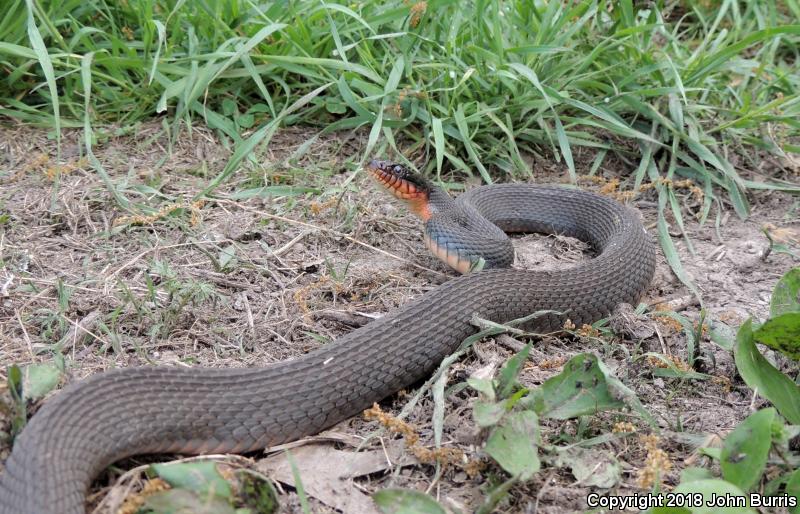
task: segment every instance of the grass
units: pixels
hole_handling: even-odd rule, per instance
[[[17,344],[5,345],[7,362],[39,362],[34,369],[62,375],[65,364],[74,380],[102,369],[152,363],[220,367],[254,366],[304,353],[319,340],[331,341],[346,328],[340,323],[304,315],[325,310],[385,312],[431,286],[432,275],[411,267],[388,265],[375,248],[406,257],[424,250],[420,240],[405,243],[417,222],[403,210],[386,208],[386,196],[361,186],[369,179],[338,174],[324,166],[345,160],[348,134],[321,136],[303,160],[303,169],[278,170],[290,181],[318,191],[293,197],[277,196],[266,202],[248,192],[236,201],[228,199],[274,179],[268,166],[239,169],[202,208],[196,225],[192,206],[177,200],[202,188],[210,178],[196,169],[221,169],[225,151],[204,127],[176,140],[174,151],[179,160],[164,164],[160,173],[128,173],[134,161],[137,170],[159,170],[161,156],[151,151],[153,133],[165,147],[165,135],[149,122],[134,136],[97,146],[96,157],[118,183],[145,181],[153,190],[139,190],[158,211],[140,224],[133,217],[118,225],[102,223],[109,213],[119,213],[98,174],[64,173],[57,206],[88,205],[89,212],[74,208],[50,212],[52,185],[44,166],[20,172],[8,194],[9,219],[2,258],[15,277],[11,294],[16,306],[0,324]],[[389,413],[421,427],[419,447],[435,454],[460,448],[469,459],[488,465],[465,483],[441,463],[388,468],[387,472],[355,480],[369,492],[379,489],[397,496],[397,488],[427,487],[427,499],[468,498],[468,511],[519,510],[541,499],[540,507],[576,508],[560,498],[580,498],[590,486],[577,472],[606,463],[611,471],[624,469],[620,495],[652,491],[637,478],[653,476],[671,486],[685,482],[683,463],[712,436],[736,426],[753,403],[753,393],[737,380],[731,357],[720,358],[721,367],[701,373],[685,368],[695,353],[689,349],[703,319],[693,309],[670,324],[659,322],[659,338],[640,345],[604,326],[603,337],[584,331],[571,340],[546,340],[533,346],[523,369],[493,360],[507,357],[508,342],[478,343],[474,350],[448,358],[420,391],[398,396]],[[648,409],[643,412],[625,408],[565,420],[509,416],[530,410],[523,401],[561,370],[576,351],[598,356]],[[763,287],[789,256],[772,255],[772,263],[746,270],[730,265],[732,280],[718,283],[702,278],[700,284],[713,303],[715,321],[726,303],[745,310],[758,309]],[[471,401],[504,418],[483,430],[486,436],[535,447],[542,469],[524,481],[504,455],[526,455],[513,447],[506,453],[461,437],[478,422]],[[50,146],[43,132],[14,126],[3,139],[23,143],[11,146],[11,163]],[[269,160],[282,163],[315,131],[296,128],[276,134]],[[723,227],[727,247],[744,249],[749,241],[762,237],[756,228],[733,219]],[[639,437],[652,433],[647,411],[665,432],[657,449],[667,454],[672,470],[663,469]],[[480,393],[465,389],[467,377],[485,377],[490,368],[497,384]],[[482,335],[508,332],[521,345],[528,340],[519,331],[478,321]],[[117,492],[143,482],[136,469],[117,481]],[[591,391],[593,409],[600,405],[595,382],[593,376],[578,379]],[[709,256],[718,243],[697,237],[697,254]],[[319,476],[305,471],[309,466],[294,455],[306,487]],[[710,270],[689,258],[686,271],[700,278]],[[508,389],[515,368],[530,391]],[[694,344],[718,358],[721,351],[704,337]],[[355,420],[346,433],[368,434],[373,428]],[[285,504],[299,506],[299,494],[290,489],[280,497]],[[703,456],[698,464],[719,476],[717,462]],[[672,294],[681,289],[670,286],[652,289],[654,295]],[[305,489],[310,508],[321,506],[318,497]],[[649,204],[642,212],[653,222],[656,214]],[[768,476],[783,465],[770,461]],[[119,190],[136,200],[134,187]],[[634,431],[619,431],[616,426],[624,422]],[[69,133],[65,141],[79,141],[79,134]],[[651,314],[650,319],[665,321],[667,316]],[[493,408],[502,401],[506,413]]]
[[[651,8],[624,1],[537,2],[461,1],[332,3],[311,1],[260,3],[253,0],[208,0],[196,2],[153,0],[13,0],[0,24],[0,64],[8,74],[0,83],[0,113],[30,123],[52,126],[58,138],[62,127],[84,127],[90,162],[102,174],[102,166],[91,157],[93,127],[127,126],[146,118],[163,114],[173,137],[184,124],[204,123],[226,135],[237,150],[224,172],[210,181],[203,195],[234,173],[239,163],[284,124],[312,124],[324,131],[370,126],[369,141],[362,160],[386,146],[416,162],[426,157],[428,173],[452,169],[490,181],[504,175],[519,177],[532,173],[522,155],[553,154],[574,180],[577,172],[573,157],[581,146],[598,151],[594,171],[610,152],[630,161],[635,186],[651,175],[688,177],[724,190],[740,216],[748,213],[745,189],[770,187],[798,190],[775,177],[767,182],[750,182],[730,160],[732,153],[745,157],[745,168],[756,165],[754,149],[781,157],[800,150],[797,56],[800,51],[800,26],[789,23],[800,18],[798,0],[754,2],[659,2]],[[127,208],[126,200],[115,191],[118,203]]]
[[[91,148],[111,131],[123,134],[141,120],[160,115],[173,141],[181,129],[200,122],[219,132],[234,152],[225,166],[194,198],[206,197],[236,173],[283,125],[302,124],[319,127],[319,134],[360,127],[369,128],[368,143],[356,163],[381,153],[420,163],[428,174],[480,175],[481,181],[532,176],[534,170],[525,156],[559,161],[573,182],[586,166],[575,165],[575,156],[586,148],[594,154],[589,174],[594,174],[611,154],[629,164],[631,172],[625,187],[635,189],[646,182],[655,183],[659,198],[658,238],[670,265],[682,282],[700,299],[700,293],[683,270],[666,220],[670,212],[682,233],[684,215],[671,185],[675,179],[688,178],[700,184],[705,195],[698,217],[704,223],[715,208],[717,224],[727,204],[743,218],[749,215],[747,189],[775,189],[800,193],[796,175],[800,150],[800,75],[797,64],[800,45],[799,0],[742,2],[732,0],[670,1],[635,6],[632,0],[556,2],[482,0],[465,3],[457,0],[342,3],[306,0],[266,3],[244,0],[167,1],[163,0],[13,0],[0,21],[0,65],[8,74],[0,83],[0,114],[51,128],[60,143],[62,127],[83,127],[85,155],[120,207],[134,214],[153,214],[153,207],[131,200],[131,193],[112,181]],[[767,155],[776,163],[766,177],[753,175]],[[295,153],[295,158],[308,151],[315,137]]]
[[[252,174],[245,166],[283,125],[313,125],[319,134],[362,127],[369,137],[355,164],[376,154],[398,155],[421,165],[432,176],[451,173],[458,178],[474,175],[485,181],[527,178],[534,173],[529,156],[558,161],[573,182],[580,173],[598,173],[605,160],[614,157],[630,164],[626,188],[657,184],[659,209],[656,232],[671,268],[699,297],[699,291],[683,271],[671,230],[680,229],[685,212],[672,186],[679,178],[693,179],[704,192],[700,220],[721,212],[729,204],[743,218],[749,211],[746,190],[772,188],[800,192],[791,154],[800,152],[800,99],[798,98],[799,1],[653,2],[653,7],[631,1],[369,1],[340,4],[323,1],[261,2],[257,0],[11,0],[0,16],[0,115],[52,129],[52,136],[59,142],[65,127],[83,130],[83,154],[113,196],[113,201],[132,216],[161,217],[192,234],[186,223],[171,218],[178,200],[189,206],[191,199],[171,197],[169,191],[196,192],[196,198],[213,195],[223,183],[240,187],[228,197],[235,200],[262,196],[268,190],[280,195],[321,192],[326,178],[288,164],[307,190]],[[261,283],[269,276],[264,263],[237,246],[180,246],[192,254],[140,255],[134,240],[110,249],[110,278],[103,261],[86,272],[93,279],[75,286],[58,279],[54,286],[55,307],[40,307],[24,322],[35,329],[34,341],[62,341],[73,346],[72,321],[84,312],[74,305],[88,305],[99,312],[97,326],[90,328],[110,343],[95,352],[123,366],[126,346],[137,350],[138,363],[161,348],[161,340],[187,363],[208,364],[208,355],[195,361],[185,355],[198,344],[209,346],[218,366],[240,345],[219,348],[213,326],[229,340],[294,330],[294,320],[300,320],[299,333],[327,339],[327,332],[311,335],[297,308],[259,331],[228,321],[226,325],[213,281],[186,263],[208,262],[223,275],[235,268],[246,276],[229,278]],[[158,117],[178,149],[179,135],[194,125],[207,125],[221,135],[232,156],[221,170],[198,171],[196,184],[164,190],[155,182],[149,189],[112,179],[113,163],[94,150],[109,135],[135,131],[136,122]],[[431,388],[434,404],[433,429],[435,446],[442,442],[447,361],[424,388]],[[487,478],[487,511],[505,496],[515,479]],[[677,368],[672,360],[651,374],[682,381],[706,378]],[[693,361],[701,333],[685,317],[686,362]],[[321,261],[335,283],[354,272],[347,261]],[[670,407],[665,424],[680,430],[701,427]],[[585,418],[566,442],[576,445],[599,430]],[[251,310],[272,319],[271,297],[262,298]],[[320,141],[312,137],[292,154],[296,159]],[[112,300],[102,300],[106,280],[114,279]],[[777,164],[765,175],[760,161],[771,157]],[[407,416],[422,396],[419,392],[403,411]],[[679,402],[677,410],[691,409],[699,403]],[[581,158],[586,152],[594,156],[589,167]],[[295,234],[273,241],[280,247]]]

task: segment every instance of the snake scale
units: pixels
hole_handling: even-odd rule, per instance
[[[454,199],[401,165],[375,160],[366,167],[380,182],[425,220],[425,242],[435,254],[456,270],[467,271],[477,259],[484,259],[484,270],[454,278],[395,311],[301,357],[255,369],[140,367],[107,371],[70,385],[45,403],[17,439],[0,478],[0,514],[83,514],[85,495],[93,478],[112,462],[134,454],[155,453],[193,454],[254,451],[314,434],[356,414],[380,400],[428,376],[439,363],[477,329],[469,322],[474,315],[502,323],[542,310],[562,311],[564,315],[548,314],[535,319],[527,329],[538,331],[559,331],[567,318],[578,326],[608,315],[619,302],[636,303],[652,280],[655,262],[654,249],[636,212],[604,196],[565,187],[502,183],[474,188]],[[510,269],[514,250],[503,231],[557,233],[589,241],[598,256],[564,271],[535,271]]]

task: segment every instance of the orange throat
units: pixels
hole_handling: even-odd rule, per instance
[[[379,169],[368,168],[369,172],[379,183],[393,194],[397,198],[405,202],[408,206],[410,211],[426,222],[431,216],[430,206],[428,193],[411,182]]]

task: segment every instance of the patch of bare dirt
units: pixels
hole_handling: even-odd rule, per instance
[[[424,249],[419,222],[376,188],[356,166],[364,144],[363,134],[342,133],[319,138],[301,158],[292,156],[315,132],[301,129],[285,129],[216,191],[217,200],[198,203],[191,200],[222,168],[231,151],[209,131],[196,128],[170,145],[158,124],[144,124],[121,133],[103,132],[95,152],[115,189],[135,205],[133,212],[116,202],[102,176],[82,157],[79,132],[68,132],[58,158],[55,143],[42,131],[11,125],[0,129],[0,362],[23,364],[48,361],[61,352],[69,362],[64,384],[113,367],[157,364],[183,366],[251,367],[296,357],[404,304],[453,276]],[[730,353],[703,337],[701,351],[714,359],[706,370],[713,378],[703,382],[655,377],[646,351],[686,360],[686,333],[667,317],[652,315],[635,322],[647,325],[643,336],[622,338],[544,338],[534,348],[520,380],[531,388],[558,373],[569,357],[586,350],[597,353],[655,416],[662,430],[659,443],[672,464],[663,478],[666,488],[677,483],[681,469],[701,458],[693,453],[692,437],[722,436],[762,403],[738,378]],[[714,211],[703,227],[686,215],[686,239],[671,216],[670,229],[686,273],[701,291],[709,319],[735,329],[748,316],[766,317],[772,286],[797,261],[783,253],[766,254],[765,224],[800,232],[798,199],[777,193],[755,194],[752,216],[744,222],[729,210]],[[360,465],[357,472],[308,477],[320,493],[311,499],[314,512],[346,511],[331,488],[334,478],[363,496],[391,486],[427,491],[448,507],[472,512],[502,475],[480,452],[483,436],[470,417],[476,394],[460,388],[447,398],[443,443],[483,463],[484,469],[474,477],[455,465],[437,476],[432,466],[414,460],[385,433],[369,441],[368,456],[359,457],[354,450],[379,425],[357,417],[334,427],[336,444],[328,443],[329,456]],[[592,488],[578,483],[568,469],[551,467],[512,489],[503,512],[569,512],[586,509],[585,498]],[[587,256],[583,243],[558,236],[516,236],[517,266],[563,270]],[[544,441],[566,443],[608,433],[628,422],[641,435],[651,430],[630,412],[606,412],[588,419],[543,423]],[[656,278],[642,301],[698,321],[701,309],[659,253]],[[451,368],[449,385],[497,368],[523,345],[508,335],[478,342],[471,353]],[[599,446],[623,462],[623,475],[614,492],[643,492],[640,481],[651,448],[634,436]],[[425,396],[408,418],[424,447],[433,448],[432,401]],[[299,511],[299,503],[284,465],[271,457],[257,467],[275,471],[284,485],[283,502],[289,512]],[[654,193],[645,191],[632,200],[655,238],[657,210]],[[605,179],[581,184],[596,191],[631,166],[611,159],[597,172]],[[538,162],[533,182],[564,182],[565,173],[560,165]],[[301,469],[311,469],[323,448],[297,453]],[[383,403],[385,411],[397,414],[409,397],[403,392]],[[699,200],[688,191],[676,191],[687,213],[696,212]],[[104,494],[117,477],[111,473],[96,485]],[[8,416],[0,413],[0,436],[9,432]],[[8,457],[9,443],[0,440],[0,463]],[[582,170],[587,171],[593,159],[575,155]],[[269,195],[255,193],[261,187],[284,187]],[[129,469],[148,459],[132,459],[124,464]],[[114,512],[109,501],[100,512]],[[118,488],[110,496],[121,502]]]

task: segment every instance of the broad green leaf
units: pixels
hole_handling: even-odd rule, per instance
[[[160,491],[146,497],[144,504],[138,512],[145,514],[236,514],[236,510],[230,503],[219,497],[203,497],[195,492],[185,489],[170,489],[172,490]]]
[[[800,312],[789,312],[767,320],[764,324],[757,328],[753,333],[754,339],[774,349],[795,360],[800,360]]]
[[[210,499],[214,497],[225,499],[230,499],[232,494],[231,486],[220,474],[214,462],[206,461],[169,464],[154,464],[150,467],[158,476],[175,488],[188,490],[197,493],[204,499]]]
[[[241,144],[242,140],[237,127],[234,122],[233,117],[229,117],[219,113],[206,106],[204,106],[197,102],[193,103],[193,109],[197,114],[202,115],[208,127],[222,132],[233,140],[237,144]]]
[[[723,477],[729,482],[746,491],[752,489],[760,480],[766,464],[769,451],[772,444],[771,429],[776,413],[774,408],[766,408],[751,414],[726,437],[722,450],[720,463]]]
[[[253,126],[255,122],[255,117],[251,114],[241,114],[236,120],[237,125],[241,128],[245,129],[249,129]]]
[[[787,482],[785,492],[795,498],[796,506],[788,510],[792,514],[800,514],[800,469],[797,469],[792,473]]]
[[[658,427],[658,423],[653,416],[644,406],[641,401],[632,389],[624,385],[601,360],[597,360],[597,365],[604,377],[612,396],[624,402],[629,407],[640,415],[650,426],[654,428]]]
[[[719,321],[709,320],[710,324],[710,339],[727,351],[733,351],[735,344],[736,334],[734,329],[726,324]]]
[[[219,266],[221,270],[226,270],[226,269],[235,267],[237,261],[236,256],[236,246],[232,244],[222,248],[219,253],[218,260]]]
[[[583,353],[575,356],[567,362],[562,372],[546,381],[538,388],[533,391],[531,396],[534,403],[534,409],[540,416],[558,419],[567,419],[579,416],[622,407],[624,403],[613,396],[609,390],[605,375],[598,365],[597,359],[593,354]]]
[[[739,328],[734,355],[737,369],[747,385],[772,402],[780,414],[793,424],[800,424],[800,387],[769,363],[758,350],[753,339],[752,320],[748,320]]]
[[[532,343],[528,343],[523,349],[507,361],[500,371],[498,379],[497,393],[502,400],[511,395],[517,385],[517,378],[531,350]]]
[[[778,281],[773,290],[770,308],[770,316],[774,318],[782,314],[793,312],[800,312],[800,266],[789,271]]]
[[[239,484],[237,491],[237,496],[241,499],[249,506],[256,507],[253,509],[243,509],[237,510],[237,514],[272,514],[280,512],[280,502],[278,493],[272,481],[261,476],[246,472],[249,470],[242,470],[237,473]]]
[[[372,496],[375,503],[381,511],[386,514],[446,514],[445,509],[441,505],[428,495],[421,492],[406,489],[392,488],[375,492]]]
[[[473,389],[479,392],[485,396],[489,400],[495,400],[495,385],[493,380],[489,379],[485,379],[473,378],[471,377],[467,379],[467,384]]]
[[[568,466],[576,480],[583,486],[596,487],[607,489],[612,487],[620,481],[622,470],[622,466],[615,456],[606,451],[588,449],[576,446],[560,451],[556,461],[558,466]]]
[[[700,453],[713,459],[719,461],[721,458],[721,448],[715,447],[702,447],[698,449],[699,453]]]
[[[710,479],[714,478],[713,475],[709,469],[700,467],[687,467],[682,470],[680,476],[680,482],[691,482],[701,480]]]
[[[232,117],[237,110],[237,106],[235,101],[230,98],[225,98],[222,102],[222,110],[224,115],[228,117]]]
[[[496,425],[507,411],[506,407],[504,402],[477,401],[474,405],[473,410],[473,418],[478,426],[483,428]]]
[[[43,363],[41,364],[32,364],[22,368],[22,388],[23,400],[28,401],[34,401],[44,397],[44,396],[58,385],[63,371],[54,363]]]
[[[325,106],[327,111],[333,114],[343,114],[347,112],[347,105],[341,102],[334,99],[326,99]]]
[[[540,464],[537,448],[538,444],[538,418],[533,411],[526,410],[509,414],[504,420],[503,425],[496,427],[492,432],[486,444],[485,450],[504,470],[514,477],[526,480],[539,470]]]

